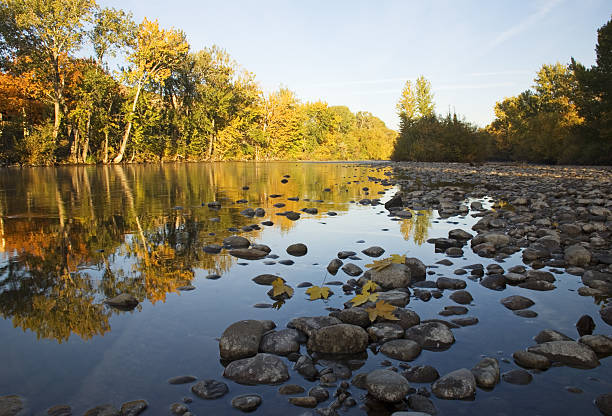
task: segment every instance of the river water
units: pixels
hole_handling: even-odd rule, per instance
[[[129,400],[146,399],[150,405],[145,414],[169,414],[169,405],[186,397],[194,399],[188,406],[194,414],[240,414],[228,404],[233,396],[248,393],[261,394],[263,403],[256,413],[270,415],[301,414],[304,410],[290,405],[274,386],[243,386],[222,378],[223,366],[219,360],[218,338],[228,325],[242,319],[273,320],[280,329],[293,317],[327,315],[327,308],[339,308],[354,295],[344,295],[340,286],[330,286],[335,294],[327,300],[309,301],[304,289],[296,286],[304,281],[321,286],[328,282],[349,279],[342,271],[331,277],[325,268],[340,250],[353,250],[361,259],[350,261],[363,268],[372,260],[359,252],[372,245],[382,246],[388,254],[403,254],[421,259],[435,273],[428,279],[452,275],[456,268],[475,263],[489,264],[493,261],[477,257],[470,249],[450,267],[434,264],[446,257],[425,240],[445,236],[453,228],[469,229],[478,220],[470,215],[443,219],[434,211],[420,211],[411,218],[395,221],[381,205],[359,205],[361,198],[388,200],[398,188],[380,183],[392,172],[384,164],[271,162],[265,163],[184,164],[10,169],[0,170],[0,395],[17,394],[26,400],[25,414],[44,414],[51,405],[70,404],[75,415],[107,402],[117,407]],[[443,374],[462,367],[471,368],[484,356],[498,357],[502,372],[517,368],[511,358],[513,351],[525,349],[539,331],[550,327],[576,339],[575,318],[586,313],[595,318],[598,334],[610,329],[600,319],[593,298],[576,296],[580,278],[560,273],[553,292],[530,292],[510,286],[502,292],[491,291],[466,278],[468,290],[474,296],[468,315],[478,317],[479,324],[453,330],[457,342],[446,352],[423,351],[410,365],[430,364]],[[610,359],[603,359],[599,367],[590,371],[558,366],[536,375],[531,385],[519,386],[502,382],[490,391],[478,390],[474,401],[446,401],[430,397],[442,415],[483,414],[515,415],[599,414],[592,401],[598,395],[612,390]],[[218,243],[231,234],[246,236],[253,243],[266,243],[279,258],[252,261],[235,259],[226,253],[206,254],[202,247]],[[231,393],[213,402],[199,399],[190,392],[189,385],[168,385],[167,378],[188,374],[204,379],[225,380]],[[255,304],[273,304],[265,288],[250,281],[263,272],[283,277],[296,291],[292,298],[272,308],[254,308]],[[498,300],[517,293],[534,299],[537,318],[520,318],[502,306]],[[407,307],[425,319],[436,318],[444,306],[453,305],[446,291],[443,297],[426,302],[413,298]],[[141,302],[135,310],[124,312],[103,305],[104,299],[129,292]],[[341,411],[346,414],[390,414],[389,410],[364,406],[365,391],[350,387],[358,406]],[[369,351],[369,359],[357,373],[380,367],[386,356]],[[298,241],[308,246],[307,256],[291,257],[284,249]],[[318,214],[304,214],[294,222],[279,213],[317,207]],[[239,213],[246,208],[265,208],[266,216],[250,218]],[[309,388],[314,385],[292,370],[290,382]],[[519,252],[500,264],[505,268],[522,263]],[[210,201],[220,201],[221,209],[208,208]],[[569,393],[568,386],[581,388],[582,393]],[[195,290],[178,290],[192,284]],[[293,265],[278,263],[291,258]],[[259,223],[255,229],[241,229]]]

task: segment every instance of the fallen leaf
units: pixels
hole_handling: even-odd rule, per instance
[[[393,254],[391,255],[392,263],[401,264],[405,264],[406,258],[406,256],[405,255],[401,255]]]
[[[373,302],[377,300],[378,298],[378,293],[369,293],[368,291],[364,290],[363,289],[362,294],[358,295],[357,295],[352,299],[349,301],[353,303],[353,306],[358,306],[370,301]]]
[[[384,269],[392,264],[392,258],[387,258],[380,260],[376,260],[371,264],[366,264],[366,267],[370,268],[378,272]]]
[[[325,286],[321,287],[315,286],[313,286],[306,290],[306,294],[310,295],[310,300],[325,299],[329,298],[330,292],[330,288]]]
[[[375,307],[365,308],[368,313],[370,321],[373,322],[379,317],[389,320],[399,320],[399,318],[392,314],[395,311],[396,307],[390,304],[383,300],[379,300]]]
[[[285,282],[280,278],[278,278],[272,282],[273,290],[273,297],[277,297],[283,294],[285,294],[289,297],[293,296],[294,291],[292,288],[285,284]]]
[[[374,292],[379,286],[374,282],[371,280],[370,280],[363,286],[362,290],[366,291],[370,293]]]
[[[279,310],[284,304],[286,302],[283,300],[278,300],[280,301],[276,301],[271,308]]]

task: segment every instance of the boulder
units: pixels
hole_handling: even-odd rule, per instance
[[[530,352],[542,355],[552,361],[557,361],[569,366],[580,368],[595,368],[600,364],[594,351],[585,345],[574,341],[548,341],[528,348],[528,352]]]
[[[278,384],[287,381],[289,377],[288,369],[282,359],[270,354],[260,353],[253,357],[237,360],[232,362],[226,367],[223,375],[227,378],[241,384],[253,385],[258,384]]]
[[[368,393],[376,399],[381,401],[394,403],[403,400],[410,390],[410,386],[407,380],[403,377],[395,372],[383,369],[379,369],[369,373],[366,378],[366,386]]]
[[[447,374],[432,384],[432,391],[438,398],[445,399],[465,399],[473,397],[476,391],[476,379],[470,370],[463,368]]]
[[[344,324],[338,324],[336,325],[326,326],[315,331],[309,338],[307,345],[309,350],[314,352],[334,354],[351,354],[363,352],[366,350],[368,343],[368,334],[364,329],[356,325]]]
[[[231,324],[223,333],[220,339],[219,344],[220,355],[222,359],[233,360],[249,357],[257,354],[262,336],[265,331],[264,325],[260,321],[252,320],[243,320]]]

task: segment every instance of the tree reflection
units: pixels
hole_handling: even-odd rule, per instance
[[[413,212],[413,216],[411,218],[402,220],[400,226],[400,231],[406,241],[410,240],[412,238],[415,244],[422,245],[427,240],[429,228],[431,227],[432,215],[432,210],[422,210]]]

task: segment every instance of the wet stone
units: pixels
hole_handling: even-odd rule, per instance
[[[514,314],[521,317],[526,318],[534,318],[538,316],[537,312],[530,310],[517,310],[512,312],[514,313]]]
[[[522,369],[516,369],[507,372],[502,375],[502,379],[506,382],[511,384],[522,385],[527,385],[532,381],[533,377],[530,373]]]
[[[409,396],[407,402],[410,409],[414,410],[419,413],[425,415],[436,415],[438,412],[435,406],[431,400],[424,396],[420,394],[414,394]],[[409,415],[411,413],[414,415],[415,412],[405,412]]]
[[[589,335],[593,334],[592,333],[595,328],[595,323],[592,318],[588,315],[584,315],[579,318],[579,319],[576,324],[576,328],[580,336]]]
[[[378,400],[385,402],[399,402],[407,395],[410,388],[408,381],[402,376],[392,371],[380,369],[382,370],[375,370],[369,373],[366,378],[366,386],[368,393]]]
[[[197,378],[193,376],[187,375],[185,376],[179,376],[173,377],[167,380],[168,383],[174,385],[185,384],[193,382],[197,380]]]
[[[308,395],[316,398],[317,402],[322,402],[328,399],[329,397],[329,392],[324,388],[320,386],[314,386],[308,391]]]
[[[449,278],[445,277],[439,277],[436,282],[437,287],[440,289],[449,289],[453,290],[464,289],[466,288],[467,284],[466,282],[460,279]]]
[[[430,322],[428,323],[422,323],[410,328],[405,331],[405,338],[410,339],[418,343],[423,349],[432,350],[442,350],[451,346],[455,341],[453,334],[447,326],[438,322]]]
[[[137,416],[148,408],[148,402],[144,400],[137,400],[128,402],[122,404],[121,409],[121,416]]]
[[[608,394],[603,394],[598,396],[595,400],[595,404],[599,410],[603,415],[608,416],[612,415],[612,393],[606,393]]]
[[[386,356],[401,361],[412,361],[421,354],[421,346],[415,341],[404,339],[397,339],[386,342],[380,347],[380,352]]]
[[[535,304],[531,299],[521,296],[517,295],[513,295],[502,299],[500,302],[507,308],[511,310],[519,310],[528,308]]]
[[[557,361],[569,366],[580,368],[595,368],[600,364],[594,351],[590,348],[584,345],[574,341],[549,341],[528,348],[529,352],[539,354],[544,356],[552,361]]]
[[[278,389],[279,394],[284,395],[291,395],[303,393],[305,390],[303,387],[295,384],[290,384],[282,386]]]
[[[370,257],[379,257],[386,251],[381,247],[377,246],[373,246],[363,250],[362,249],[362,253]]]
[[[343,271],[350,276],[355,277],[360,275],[364,272],[363,271],[360,267],[352,263],[346,263],[342,268]]]
[[[258,408],[262,404],[262,400],[261,396],[253,394],[248,394],[244,395],[238,396],[232,399],[231,403],[232,407],[233,407],[244,412],[249,412],[253,411]]]
[[[22,399],[18,396],[14,395],[9,395],[5,396],[0,396],[0,415],[5,416],[14,416],[18,414],[22,410],[24,406]]]
[[[109,404],[97,406],[88,410],[84,414],[84,416],[119,416],[121,415],[120,411],[115,408]]]
[[[477,364],[473,367],[471,371],[475,378],[477,385],[482,388],[486,388],[491,389],[499,382],[500,374],[499,364],[496,358],[485,357]]]
[[[449,296],[450,299],[459,304],[463,305],[471,303],[473,299],[472,295],[467,291],[463,290],[459,290],[454,292]]]
[[[311,396],[304,396],[300,397],[292,397],[288,399],[289,403],[290,403],[296,406],[308,408],[312,408],[316,407],[318,403],[316,398]]]
[[[191,387],[191,391],[197,396],[203,399],[211,400],[220,398],[229,392],[228,385],[222,382],[210,379],[201,381],[195,384]]]
[[[183,404],[179,403],[172,403],[169,408],[171,413],[175,415],[183,415],[188,413],[189,411],[188,407]]]
[[[253,385],[258,384],[276,384],[281,383],[289,379],[288,369],[284,362],[276,356],[264,353],[260,353],[255,356],[231,362],[225,369],[223,375],[227,378],[241,384]]]
[[[302,256],[306,255],[308,250],[306,245],[302,243],[297,243],[291,245],[287,247],[286,252],[291,255],[294,256]]]
[[[72,410],[70,406],[68,405],[56,405],[47,409],[47,415],[52,416],[72,416]],[[2,413],[3,410],[0,404],[0,414],[4,414],[6,413]],[[1,402],[1,397],[0,400]]]
[[[470,326],[478,324],[479,320],[477,317],[462,317],[460,318],[455,318],[451,320],[451,322],[458,325],[463,327],[468,326]]]
[[[447,374],[436,381],[432,386],[432,391],[438,398],[445,399],[465,399],[473,397],[476,392],[476,380],[473,374],[467,369],[463,368]]]

